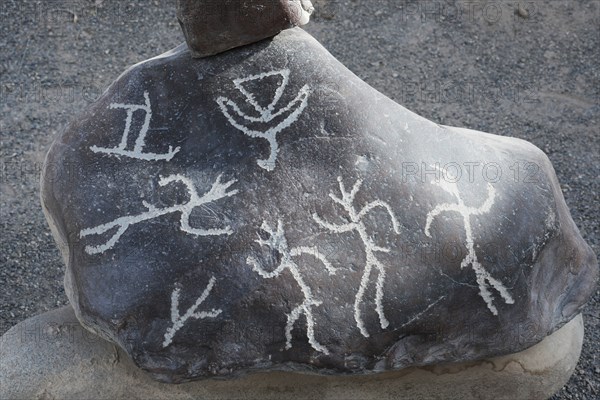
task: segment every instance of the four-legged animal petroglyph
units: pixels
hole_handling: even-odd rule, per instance
[[[191,180],[181,175],[173,175],[159,179],[159,185],[164,186],[170,183],[177,182],[183,183],[186,187],[189,195],[189,201],[186,203],[163,208],[158,208],[144,201],[143,204],[148,210],[137,215],[126,216],[118,218],[111,222],[107,223],[91,228],[83,229],[80,233],[81,238],[94,235],[101,235],[115,228],[118,228],[108,241],[101,245],[95,246],[86,245],[85,250],[88,254],[93,254],[102,253],[109,249],[111,249],[130,226],[141,222],[159,217],[170,213],[181,212],[180,229],[184,232],[198,236],[230,235],[232,231],[229,227],[218,229],[199,229],[191,227],[189,223],[189,219],[192,212],[195,208],[207,203],[213,202],[223,198],[232,196],[238,193],[238,189],[228,192],[227,189],[237,181],[235,179],[223,184],[220,174],[209,191],[203,195],[199,196],[193,183]]]

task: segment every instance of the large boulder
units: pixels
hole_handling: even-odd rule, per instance
[[[365,377],[340,377],[274,372],[252,374],[237,380],[209,380],[173,385],[157,382],[135,366],[121,348],[90,333],[79,324],[71,307],[67,306],[32,318],[15,326],[0,339],[0,399],[24,399],[98,400],[105,399],[149,400],[228,399],[300,399],[395,400],[399,398],[415,399],[512,400],[516,399],[545,400],[566,383],[575,368],[581,350],[583,335],[583,323],[580,315],[538,344],[522,352],[473,362],[417,367]]]
[[[185,45],[129,69],[55,141],[48,154],[43,178],[42,203],[67,266],[65,287],[81,324],[123,348],[136,364],[163,382],[180,382],[209,377],[235,377],[253,370],[297,371],[324,374],[366,374],[448,362],[464,362],[521,351],[543,340],[578,314],[595,287],[598,274],[596,258],[581,237],[570,216],[550,162],[540,150],[525,141],[436,124],[405,109],[357,78],[306,32],[297,28],[284,31],[274,38],[202,59],[193,59]]]

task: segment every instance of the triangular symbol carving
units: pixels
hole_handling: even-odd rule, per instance
[[[259,114],[263,115],[268,111],[272,112],[281,98],[286,88],[289,81],[289,70],[282,70],[280,71],[275,71],[259,75],[234,80],[235,87],[245,96],[248,103],[252,104],[255,109]],[[264,93],[269,90],[274,90],[274,93]],[[263,92],[263,94],[271,94],[271,96],[265,95],[260,95],[259,92]]]
[[[299,118],[307,106],[311,88],[306,84],[299,90],[295,98],[285,106],[280,106],[279,103],[289,83],[290,70],[286,70],[274,71],[259,74],[233,80],[234,86],[244,95],[246,105],[250,105],[259,116],[246,114],[243,106],[241,107],[232,100],[226,97],[220,97],[216,100],[223,114],[231,125],[248,136],[254,138],[261,138],[267,140],[270,146],[270,153],[267,159],[257,160],[257,165],[271,172],[275,167],[276,160],[279,149],[279,145],[277,141],[277,134],[294,124]],[[272,77],[279,83],[276,87],[272,98],[267,98],[268,104],[264,101],[260,102],[256,97],[257,87],[260,92],[266,83],[272,81]],[[256,86],[257,82],[263,86]]]

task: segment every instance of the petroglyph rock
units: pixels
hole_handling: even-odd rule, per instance
[[[401,107],[353,75],[308,34],[298,28],[286,30],[273,38],[200,60],[193,59],[186,45],[132,67],[117,80],[102,97],[72,123],[50,149],[44,173],[42,199],[48,218],[67,265],[65,287],[81,324],[123,348],[139,366],[166,383],[213,377],[236,377],[252,370],[274,370],[357,375],[449,362],[465,362],[521,351],[539,342],[576,316],[595,287],[598,272],[595,256],[581,238],[569,214],[550,162],[540,150],[525,141],[435,124]]]
[[[259,41],[274,36],[283,30],[297,26],[302,26],[307,24],[314,9],[310,0],[178,0],[178,18],[191,53],[195,57],[204,57],[216,54],[230,49]]]
[[[123,350],[85,330],[78,322],[71,307],[67,306],[29,319],[17,325],[0,338],[0,399],[61,399],[65,400],[130,399],[169,399],[229,399],[238,398],[263,400],[287,398],[296,400],[303,399],[394,400],[399,398],[420,399],[484,399],[495,400],[534,399],[545,400],[565,384],[575,369],[581,349],[583,336],[583,323],[580,315],[539,343],[519,353],[472,362],[408,368],[403,370],[368,376],[323,376],[278,372],[250,374],[237,380],[207,380],[174,385],[157,382],[134,365]]]

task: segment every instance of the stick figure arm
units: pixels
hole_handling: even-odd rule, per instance
[[[316,248],[306,247],[298,247],[291,250],[290,255],[294,257],[303,254],[311,255],[322,262],[330,275],[335,275],[336,270],[323,254],[320,253]]]
[[[373,247],[372,245],[372,251],[388,253],[390,253],[391,250],[388,248],[386,248],[374,245]]]
[[[267,279],[277,277],[285,270],[286,266],[284,263],[281,263],[276,269],[271,272],[266,271],[260,264],[256,258],[250,256],[246,258],[246,263],[252,266],[253,270],[263,277]]]
[[[323,220],[318,214],[314,213],[313,215],[313,219],[320,225],[325,228],[333,232],[339,233],[348,232],[354,230],[356,226],[355,225],[354,223],[344,224],[340,225],[332,224],[328,222]]]
[[[223,97],[218,97],[217,102],[220,107],[222,112],[230,122],[234,121],[234,117],[229,111],[229,107],[240,117],[245,119],[251,122],[265,122],[263,117],[253,117],[248,115],[244,113],[236,103],[230,99]]]
[[[431,225],[435,217],[436,217],[445,211],[449,212],[454,211],[460,213],[458,206],[459,205],[446,203],[437,206],[431,211],[428,213],[425,227],[424,231],[427,237],[431,237],[430,230]]]
[[[329,196],[334,202],[343,206],[345,210],[346,208],[347,210],[347,203],[342,199],[341,199],[332,193],[330,193]]]
[[[205,311],[197,312],[193,314],[192,315],[193,318],[198,319],[211,318],[215,318],[222,313],[222,309],[213,309],[209,312]]]
[[[356,181],[350,193],[348,194],[350,202],[353,202],[355,198],[356,195],[360,189],[362,185],[363,181],[360,179]]]
[[[310,93],[310,87],[306,84],[299,92],[295,99],[290,102],[287,106],[282,108],[275,113],[271,115],[271,119],[272,119],[292,109],[296,104],[300,103],[301,105],[297,111],[302,112],[306,106],[307,99]]]
[[[495,201],[496,193],[495,188],[488,181],[487,186],[487,197],[485,201],[482,205],[482,206],[478,208],[474,214],[481,214],[489,212],[491,208]]]
[[[388,213],[391,219],[393,227],[395,233],[400,234],[400,228],[399,223],[396,218],[389,204],[379,200],[370,203],[365,206],[361,211],[358,216],[359,221],[367,214],[374,209],[378,207],[384,208]]]

